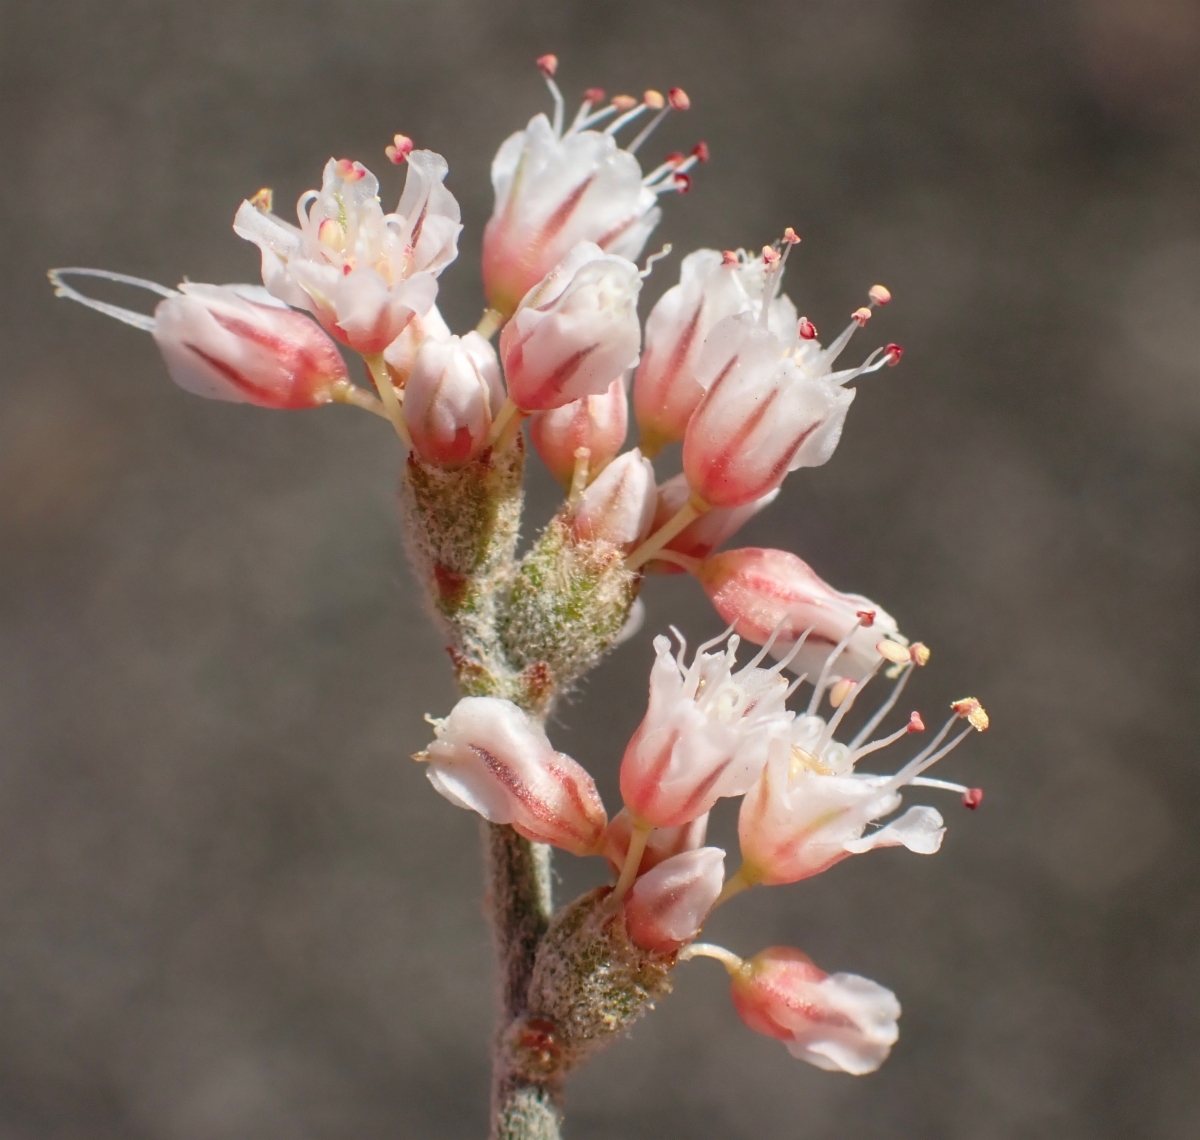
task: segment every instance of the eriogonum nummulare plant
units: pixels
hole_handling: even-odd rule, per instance
[[[898,345],[879,346],[854,366],[840,364],[851,337],[891,295],[880,285],[827,345],[781,290],[785,261],[799,239],[791,229],[758,253],[698,249],[683,258],[679,280],[639,322],[640,258],[668,191],[686,191],[705,144],[643,170],[638,153],[665,114],[689,107],[682,90],[611,98],[591,88],[568,126],[551,55],[538,60],[555,102],[552,119],[540,114],[502,144],[492,166],[496,208],[484,234],[483,272],[487,306],[478,329],[454,335],[435,307],[439,276],[456,257],[460,214],[442,158],[398,134],[385,152],[407,175],[396,210],[385,213],[376,177],[356,160],[329,160],[319,188],[300,196],[297,225],[278,217],[266,189],[240,204],[233,228],[261,250],[263,286],[183,284],[174,289],[100,270],[54,270],[57,292],[152,333],[174,382],[193,394],[281,409],[343,403],[388,419],[409,451],[401,480],[400,517],[412,562],[449,651],[462,696],[416,757],[443,798],[484,818],[489,899],[499,962],[500,1023],[494,1046],[493,1137],[546,1140],[558,1134],[563,1077],[632,1024],[670,989],[673,969],[698,955],[718,959],[731,973],[733,1005],[743,1022],[813,1065],[858,1075],[878,1068],[897,1039],[898,1000],[884,986],[850,974],[826,974],[797,949],[771,947],[749,957],[698,940],[711,911],[750,887],[796,883],[879,846],[937,852],[945,826],[934,806],[902,804],[917,789],[951,790],[975,808],[983,794],[924,774],[988,718],[976,699],[956,701],[926,744],[923,716],[898,704],[913,674],[930,659],[874,601],[831,587],[794,553],[754,547],[717,552],[748,518],[771,505],[788,473],[832,459],[861,377],[901,358]],[[694,575],[729,629],[690,654],[682,636],[656,636],[645,718],[617,756],[622,807],[610,821],[590,773],[552,744],[544,724],[557,699],[638,626],[638,593],[646,573]],[[526,422],[533,446],[567,493],[560,510],[524,553],[518,553]],[[613,880],[554,911],[550,896],[550,847],[609,866]],[[161,296],[152,317],[89,298],[67,282],[81,274],[141,286]],[[724,799],[739,799],[740,861],[705,842],[709,814]],[[682,474],[660,480],[652,460],[668,445],[681,444]],[[363,357],[369,388],[353,383],[335,341]],[[641,446],[624,451],[630,389]],[[742,641],[760,648],[739,664]]]

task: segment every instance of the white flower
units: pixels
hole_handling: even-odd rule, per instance
[[[358,162],[330,159],[325,168],[322,189],[301,195],[297,207],[299,228],[266,211],[262,198],[243,202],[234,221],[235,232],[261,247],[263,282],[278,299],[312,312],[332,335],[364,355],[379,355],[402,331],[414,314],[426,314],[436,299],[438,274],[456,257],[460,213],[458,203],[442,183],[448,170],[444,158],[428,150],[409,153],[406,186],[395,214],[383,214],[376,177]]]

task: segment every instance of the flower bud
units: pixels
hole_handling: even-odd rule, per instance
[[[581,241],[598,243],[605,251],[629,259],[637,258],[660,217],[656,190],[644,184],[637,157],[620,147],[610,133],[572,128],[564,137],[554,130],[545,115],[538,114],[524,130],[509,137],[497,152],[490,171],[495,194],[495,209],[484,233],[482,269],[488,304],[506,317],[514,311],[520,299],[558,264]]]
[[[637,362],[641,331],[636,308],[641,281],[636,265],[624,258],[606,255],[595,245],[585,242],[575,246],[565,260],[528,292],[501,335],[500,348],[509,395],[520,409],[529,412],[556,408],[580,398],[605,393],[614,379]]]
[[[444,339],[427,337],[417,351],[405,391],[404,410],[415,452],[425,461],[444,466],[458,466],[475,456],[484,447],[492,422],[492,413],[503,401],[503,388],[494,351],[484,338],[473,332],[462,338],[454,336]]]
[[[509,824],[529,840],[548,843],[579,855],[597,854],[608,821],[592,778],[576,761],[553,748],[540,725],[510,701],[487,697],[461,698],[445,721],[435,722],[436,739],[415,758],[429,762],[428,777],[436,789],[453,804],[477,812],[492,823]]]
[[[812,630],[790,667],[796,674],[807,673],[814,679],[820,671],[831,648],[850,635],[850,639],[832,665],[831,676],[860,680],[881,658],[876,646],[887,637],[906,645],[893,618],[873,602],[861,595],[843,594],[821,580],[805,562],[790,552],[760,548],[741,548],[711,556],[702,564],[696,575],[720,616],[752,643],[763,645],[775,634],[771,652],[779,659],[787,654],[806,630]]]
[[[750,313],[722,320],[710,333],[697,366],[697,380],[707,391],[687,424],[683,452],[684,469],[691,490],[712,506],[735,507],[751,503],[779,486],[789,470],[826,463],[835,449],[855,390],[843,388],[836,377],[809,375],[780,339],[757,323]]]
[[[395,385],[402,388],[406,385],[418,348],[428,338],[444,340],[451,336],[451,331],[435,304],[426,314],[414,316],[397,338],[384,350],[383,357]]]
[[[184,390],[205,397],[275,408],[304,408],[329,403],[334,385],[347,382],[347,369],[333,341],[306,316],[282,306],[257,286],[234,287],[184,283],[177,294],[158,304],[150,330],[164,358],[171,378]]]
[[[746,522],[776,499],[780,493],[777,488],[752,503],[733,508],[712,508],[688,525],[666,545],[665,549],[693,558],[704,559],[731,537]],[[652,533],[661,527],[682,508],[691,494],[685,475],[680,473],[658,487],[658,499]],[[683,573],[681,566],[661,558],[648,564],[648,570],[658,573]]]
[[[572,525],[575,536],[582,541],[602,541],[631,550],[648,535],[653,521],[656,501],[655,477],[652,465],[636,448],[610,463],[584,492],[574,513]]]
[[[628,407],[624,377],[614,380],[603,394],[587,396],[548,411],[538,412],[531,416],[528,423],[530,440],[551,473],[565,487],[569,487],[574,473],[576,449],[583,448],[589,449],[588,469],[590,481],[620,452],[627,433]]]
[[[676,660],[665,637],[655,638],[656,660],[651,672],[649,704],[646,715],[625,750],[620,769],[621,795],[636,824],[642,827],[679,827],[707,813],[721,797],[743,795],[754,783],[766,759],[765,737],[773,726],[786,726],[792,717],[785,707],[786,684],[776,671],[761,670],[752,665],[733,672],[738,639],[734,635],[724,653],[710,654],[699,649],[690,667],[683,667],[684,649]]]
[[[643,875],[674,855],[699,848],[704,845],[709,817],[707,813],[688,823],[674,828],[657,828],[650,833],[636,875]],[[625,864],[633,829],[633,822],[628,809],[623,808],[609,823],[604,840],[604,855],[614,874],[619,874]]]
[[[866,978],[851,974],[826,975],[798,950],[786,947],[771,947],[748,960],[732,974],[731,995],[738,1014],[750,1029],[783,1042],[791,1055],[825,1070],[860,1075],[877,1070],[898,1038],[899,1004],[893,992]]]
[[[636,880],[625,899],[624,905],[626,928],[631,941],[644,949],[659,953],[670,953],[696,937],[721,892],[724,882],[724,850],[712,847],[705,847],[672,856]]]

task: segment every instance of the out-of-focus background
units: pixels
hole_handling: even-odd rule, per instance
[[[549,101],[532,60],[555,50],[565,91],[686,87],[694,110],[668,120],[647,155],[708,140],[713,156],[690,195],[669,201],[655,245],[756,246],[793,224],[804,237],[786,283],[799,308],[830,333],[880,280],[895,293],[853,352],[895,339],[908,349],[901,367],[863,381],[841,447],[827,468],[799,474],[743,540],[795,549],[835,584],[879,599],[935,656],[911,693],[926,713],[970,691],[985,699],[995,724],[940,773],[987,789],[977,814],[942,800],[951,828],[938,858],[889,851],[849,861],[809,883],[739,897],[708,932],[742,953],[791,942],[825,967],[876,977],[903,999],[902,1040],[880,1074],[859,1080],[812,1070],[739,1024],[715,963],[692,963],[660,1010],[569,1084],[570,1138],[1192,1139],[1200,1128],[1200,947],[1197,501],[1200,487],[1200,12],[1195,0],[911,0],[511,2],[9,0],[0,9],[2,249],[0,452],[0,1133],[3,1140],[271,1140],[483,1136],[492,991],[474,820],[437,797],[407,755],[429,738],[421,714],[451,707],[451,674],[402,558],[393,504],[399,451],[385,424],[347,409],[285,414],[199,401],[171,386],[148,336],[51,298],[46,267],[93,264],[166,282],[252,280],[258,258],[229,228],[241,197],[272,184],[282,213],[333,154],[381,168],[388,199],[401,185],[381,150],[398,129],[446,155],[467,228],[440,300],[455,329],[472,327],[481,307],[478,254],[495,147]],[[651,581],[648,628],[601,667],[552,727],[553,740],[595,771],[612,808],[619,751],[643,712],[651,635],[673,620],[694,638],[720,626],[693,582]],[[563,896],[599,880],[602,868],[562,858]],[[547,518],[557,492],[536,474],[530,521]],[[655,268],[647,302],[676,278],[675,258]]]

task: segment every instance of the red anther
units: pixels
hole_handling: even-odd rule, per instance
[[[964,793],[962,801],[964,806],[970,810],[974,810],[980,806],[983,800],[984,794],[982,788],[970,788]]]
[[[618,112],[625,112],[640,104],[638,99],[628,95],[616,95],[611,100],[611,104]]]
[[[362,179],[367,173],[366,169],[359,162],[341,158],[336,164],[336,174],[346,182],[356,182]]]
[[[884,354],[887,359],[887,363],[891,366],[897,365],[903,356],[904,350],[899,344],[891,343],[885,347]]]
[[[398,165],[404,162],[407,156],[413,149],[414,145],[412,140],[406,136],[398,133],[394,137],[394,141],[385,148],[385,154],[392,163]]]
[[[815,325],[806,317],[801,316],[798,325],[798,334],[801,339],[806,340],[815,340],[818,335],[818,331]]]
[[[910,719],[907,727],[908,733],[921,732],[925,731],[925,725],[918,711],[913,711],[910,715]]]
[[[869,628],[873,626],[876,616],[876,610],[862,610],[856,612],[856,617],[860,619],[863,628]]]
[[[875,304],[881,306],[886,305],[891,299],[891,293],[886,287],[876,284],[871,287],[868,294],[871,301]]]
[[[710,156],[709,147],[703,140],[696,144],[691,153],[700,163],[704,163],[708,161]]]
[[[583,101],[593,104],[603,101],[605,97],[605,93],[604,89],[594,87],[586,89],[583,95]]]
[[[271,213],[273,206],[273,190],[265,186],[252,196],[249,200],[254,207],[261,212],[266,213]]]
[[[679,152],[672,152],[665,157],[664,163],[671,166],[676,166],[681,165],[686,160],[686,156]]]
[[[543,75],[547,78],[552,78],[556,73],[558,65],[558,60],[555,54],[546,54],[536,59],[536,64]]]
[[[692,179],[685,173],[676,173],[673,177],[674,184],[679,193],[689,193],[692,183]]]
[[[865,307],[861,307],[851,314],[851,318],[860,328],[864,326],[870,318],[872,314],[870,309]]]
[[[779,261],[781,254],[770,245],[762,247],[762,257],[764,262],[768,268],[773,267],[775,263]]]
[[[680,111],[687,110],[690,106],[690,99],[684,90],[678,87],[674,87],[669,90],[668,95],[668,99],[672,108]]]
[[[791,226],[785,228],[782,240],[789,245],[794,245],[799,243],[801,239],[795,232]]]
[[[736,252],[732,250],[724,250],[722,254],[722,263],[724,266],[735,267],[739,265],[739,260]]]

